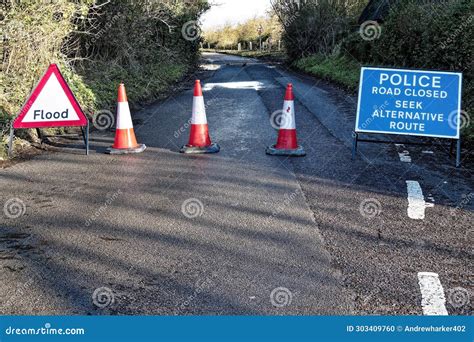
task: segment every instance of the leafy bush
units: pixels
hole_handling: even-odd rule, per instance
[[[195,65],[198,55],[199,42],[196,21],[198,17],[207,6],[205,1],[195,1],[193,6],[183,2],[167,1],[119,1],[111,3],[99,10],[92,8],[87,16],[93,20],[82,21],[81,31],[92,32],[91,35],[76,35],[80,42],[82,54],[86,59],[77,65],[77,72],[84,75],[86,82],[93,87],[97,102],[103,107],[114,105],[115,97],[109,95],[116,92],[117,84],[122,81],[126,84],[130,99],[137,101],[144,101],[165,90],[169,84],[178,80],[191,67]]]
[[[339,38],[334,46],[331,54],[324,54],[318,53],[316,57],[303,59],[296,62],[295,66],[319,76],[334,80],[352,89],[357,89],[358,77],[354,77],[355,70],[359,71],[361,64],[382,66],[457,71],[463,72],[463,108],[468,114],[466,120],[471,122],[470,126],[464,128],[463,135],[468,139],[470,144],[474,144],[474,27],[474,2],[470,0],[452,0],[438,1],[416,0],[405,0],[391,7],[391,11],[385,21],[380,25],[381,33],[377,39],[365,41],[359,33],[359,28],[343,35]],[[353,23],[353,18],[349,17],[348,21]],[[321,16],[315,12],[316,17]],[[322,5],[321,9],[326,8]]]
[[[320,1],[309,1],[303,5],[293,13],[294,18],[290,18],[285,21],[286,25],[283,37],[286,48],[290,59],[296,59],[302,57],[306,57],[312,54],[331,54],[341,36],[347,29],[348,23],[344,8],[339,0],[322,0]]]
[[[0,118],[14,116],[19,110],[30,92],[50,63],[57,63],[86,113],[92,115],[98,109],[114,110],[117,87],[120,82],[126,83],[130,100],[135,102],[149,100],[167,88],[169,84],[178,81],[197,61],[199,44],[198,29],[196,21],[208,5],[206,0],[183,1],[167,0],[123,0],[98,2],[94,0],[57,0],[53,1],[3,1],[0,5],[1,10],[2,38],[0,73]]]
[[[277,41],[281,39],[281,27],[276,16],[272,16],[268,18],[263,17],[251,19],[243,23],[233,26],[229,25],[229,24],[219,28],[207,30],[204,34],[204,45],[217,49],[237,49],[238,44],[241,43],[243,48],[249,49],[250,41],[253,44],[252,49],[254,50],[258,48],[260,41],[260,36],[263,42],[271,39],[276,47]],[[259,27],[261,27],[261,36],[259,34]]]
[[[272,0],[273,10],[278,16],[283,27],[283,40],[290,59],[293,60],[315,54],[331,55],[343,37],[345,37],[350,30],[351,24],[355,24],[363,5],[367,1],[361,0],[307,0],[303,1],[283,0]]]
[[[64,38],[74,30],[73,18],[87,10],[87,5],[76,5],[71,2],[61,1],[56,3],[38,2],[2,2],[2,26],[3,31],[2,58],[0,77],[0,84],[2,84],[2,90],[0,94],[0,108],[1,116],[14,115],[20,108],[34,85],[50,63],[57,63],[64,67],[65,60],[60,53]]]
[[[395,11],[391,15],[383,26],[383,32],[381,37],[374,46],[373,59],[382,64],[416,68],[461,71],[464,77],[463,108],[472,114],[474,109],[474,15],[474,2],[470,0],[457,0],[438,3],[427,3],[421,6],[416,4],[412,1],[407,1]],[[406,17],[411,19],[407,25]]]

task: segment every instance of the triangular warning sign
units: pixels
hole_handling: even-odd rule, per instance
[[[56,64],[51,64],[26,102],[13,124],[13,128],[35,128],[52,127],[87,126],[88,120],[82,111],[78,103]]]

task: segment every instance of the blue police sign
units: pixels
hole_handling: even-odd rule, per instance
[[[460,139],[461,88],[462,78],[462,73],[432,71],[410,70],[364,67],[361,71],[358,106],[355,133],[382,133]]]

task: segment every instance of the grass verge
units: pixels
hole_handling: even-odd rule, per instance
[[[234,55],[242,57],[251,58],[255,58],[273,62],[282,62],[286,61],[286,53],[283,51],[260,51],[240,50],[242,51],[234,50],[224,50],[206,49],[202,49],[201,52],[210,52],[221,53],[230,55]]]
[[[327,57],[320,55],[314,55],[309,57],[303,58],[296,61],[292,64],[293,67],[303,72],[335,83],[351,91],[356,91],[358,86],[360,71],[360,65],[352,60],[344,56],[331,56]]]

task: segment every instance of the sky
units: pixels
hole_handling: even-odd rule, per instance
[[[222,26],[227,23],[234,24],[243,22],[256,16],[261,16],[266,14],[266,10],[270,7],[270,0],[211,0],[210,2],[215,5],[207,12],[202,16],[201,21],[202,21],[204,30],[215,27]]]

